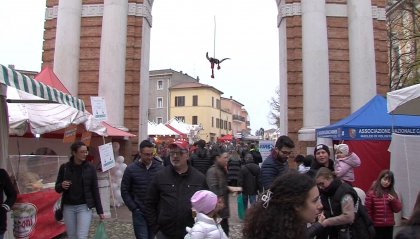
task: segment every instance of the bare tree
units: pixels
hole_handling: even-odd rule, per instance
[[[271,97],[270,102],[269,100],[271,110],[270,111],[268,116],[269,120],[269,122],[271,125],[275,125],[278,129],[280,126],[280,91],[279,87],[277,87],[275,92],[275,96]]]
[[[420,19],[419,0],[391,0],[386,12],[388,29],[389,45],[389,86],[391,91],[415,84],[420,83],[420,57],[418,49],[420,38]]]

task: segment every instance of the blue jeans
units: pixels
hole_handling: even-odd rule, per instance
[[[254,204],[256,200],[256,195],[250,195],[242,194],[243,198],[244,209],[247,209],[248,207],[248,200],[250,204],[250,205]]]
[[[132,212],[132,216],[134,232],[136,239],[147,239],[149,238],[148,227],[147,223],[143,214],[139,209],[136,210]]]
[[[86,204],[76,205],[67,205],[65,204],[63,208],[63,216],[68,238],[71,239],[88,239],[89,228],[91,223],[92,215],[92,211],[88,208]]]
[[[0,239],[3,239],[4,238],[4,234],[6,233],[0,233]]]

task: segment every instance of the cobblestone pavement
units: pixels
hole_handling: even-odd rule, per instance
[[[109,239],[122,239],[120,238],[128,239],[135,238],[134,236],[132,224],[131,222],[125,222],[118,220],[114,220],[104,220],[105,228]],[[230,239],[242,239],[242,223],[235,223],[230,225]],[[89,238],[93,238],[95,231],[96,227],[99,223],[98,220],[94,220],[91,225],[90,229]],[[64,234],[63,236],[56,238],[59,239],[68,239]]]
[[[116,209],[112,208],[111,209],[112,218],[104,220],[105,225],[105,229],[107,233],[109,239],[131,239],[135,238],[134,235],[132,223],[131,212],[124,206]],[[237,215],[236,197],[231,195],[229,203],[230,207],[231,216],[229,220],[230,228],[230,239],[242,239],[242,224],[239,219]],[[91,224],[89,235],[89,238],[93,238],[96,228],[99,223],[99,219],[94,218]],[[67,239],[67,235],[63,235],[55,239]]]

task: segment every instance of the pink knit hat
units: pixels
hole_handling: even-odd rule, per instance
[[[216,208],[217,202],[218,200],[217,195],[210,191],[206,190],[202,190],[195,192],[191,199],[192,208],[198,213],[202,213],[207,214],[214,210]]]
[[[346,144],[339,144],[334,147],[336,151],[339,151],[346,156],[350,155],[349,154],[349,146]]]

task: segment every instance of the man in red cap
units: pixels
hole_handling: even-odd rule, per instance
[[[170,153],[170,164],[158,173],[153,179],[149,188],[148,195],[146,199],[146,218],[150,228],[156,235],[156,239],[183,239],[186,234],[186,227],[192,227],[194,223],[192,215],[191,204],[190,199],[196,191],[202,190],[207,188],[205,176],[200,172],[188,164],[189,152],[189,144],[185,141],[175,141],[169,145]]]

